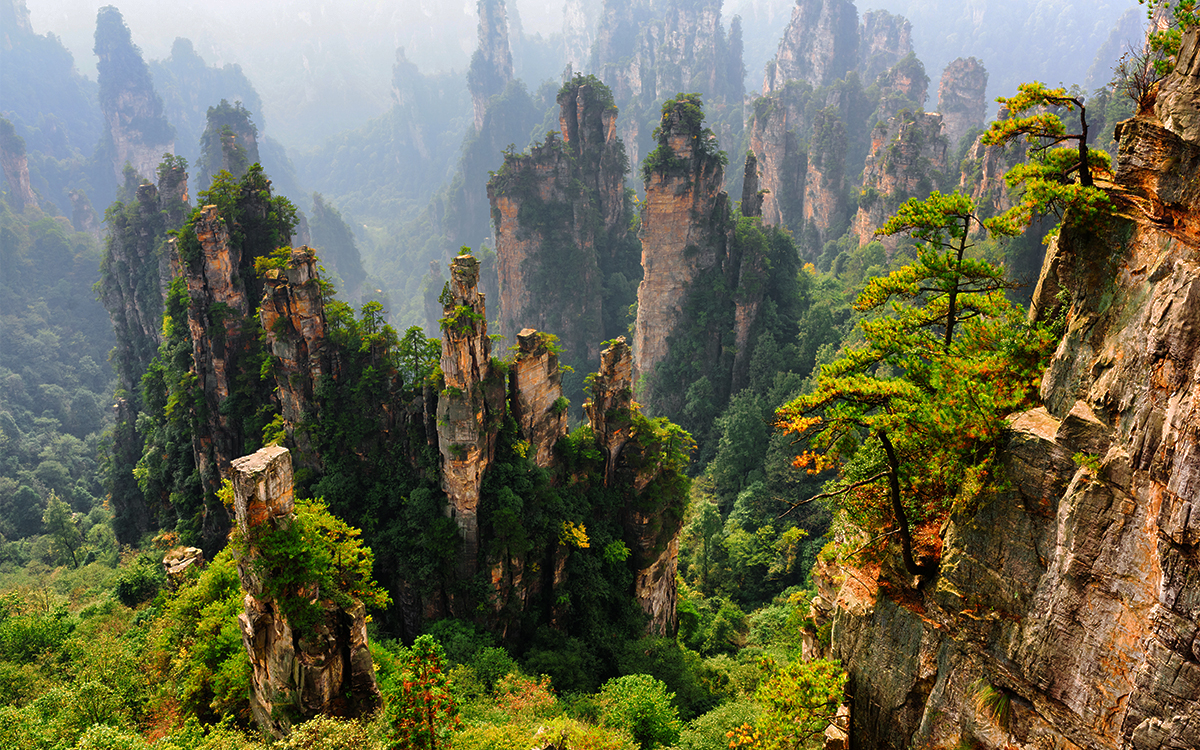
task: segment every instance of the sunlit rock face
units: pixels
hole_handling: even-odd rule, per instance
[[[496,433],[488,428],[488,415],[503,415],[505,392],[503,378],[492,373],[490,361],[491,342],[488,337],[484,296],[478,290],[479,261],[470,255],[459,255],[452,261],[450,279],[443,300],[441,367],[444,381],[437,408],[438,445],[442,458],[441,484],[447,498],[447,512],[457,523],[462,541],[460,556],[460,576],[473,576],[478,566],[479,536],[478,505],[483,475],[493,457]]]
[[[911,22],[901,16],[892,14],[882,10],[870,10],[863,14],[858,32],[857,70],[864,85],[869,85],[913,51]]]
[[[859,209],[851,226],[862,244],[872,241],[876,230],[882,226],[900,204],[912,197],[923,199],[933,190],[933,174],[946,168],[946,140],[941,134],[943,123],[941,115],[932,113],[902,113],[884,123],[879,123],[874,130],[871,147],[863,172],[863,184]],[[896,247],[896,238],[883,237],[884,246],[890,249]]]
[[[943,116],[944,134],[950,147],[954,148],[971,128],[983,126],[986,119],[986,91],[988,75],[981,62],[974,57],[966,58],[960,57],[949,63],[943,72],[939,83],[937,112]]]
[[[513,367],[512,412],[522,436],[532,446],[534,463],[548,469],[553,462],[554,443],[567,432],[567,409],[562,390],[562,373],[559,367],[558,357],[548,346],[547,336],[535,330],[526,328],[517,335],[518,348]]]
[[[346,609],[319,598],[319,591],[297,591],[320,605],[321,613],[313,627],[298,631],[269,594],[255,561],[262,555],[257,544],[263,534],[287,528],[294,522],[293,475],[289,451],[281,446],[270,446],[232,462],[233,497],[238,529],[245,545],[238,561],[238,571],[244,592],[244,612],[237,617],[251,666],[250,710],[260,728],[276,737],[287,734],[292,724],[318,715],[359,716],[369,714],[380,702],[367,640],[365,608],[357,599]]]
[[[638,385],[638,397],[645,403],[653,403],[655,395],[649,381],[641,382],[642,376],[654,372],[655,368],[667,355],[668,340],[678,325],[687,292],[701,272],[716,267],[725,257],[728,241],[726,230],[730,208],[728,196],[722,191],[724,167],[698,129],[687,124],[679,108],[664,115],[661,127],[672,157],[671,161],[648,174],[641,227],[643,279],[639,287],[635,340],[635,381]]]
[[[1200,182],[1200,143],[1180,124],[1188,113],[1172,109],[1170,101],[1119,126],[1119,152],[1110,192],[1115,216],[1100,230],[1065,228],[1049,250],[1030,315],[1040,320],[1065,314],[1065,333],[1042,380],[1044,406],[1012,417],[1003,453],[1008,480],[975,508],[957,510],[944,527],[941,570],[918,590],[896,576],[846,578],[834,604],[833,653],[851,673],[852,736],[861,748],[1125,748],[1171,750],[1200,747],[1200,517],[1193,508],[1200,495],[1200,332]],[[1161,90],[1179,90],[1197,75],[1196,57],[1185,55]],[[993,711],[981,684],[1003,699],[1007,715]],[[1184,46],[1197,43],[1193,30]]]

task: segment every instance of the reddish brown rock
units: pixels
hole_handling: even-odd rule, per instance
[[[9,120],[0,120],[0,166],[8,183],[7,201],[15,212],[21,213],[28,206],[37,207],[37,198],[31,186],[27,158],[24,141],[15,131]]]
[[[238,569],[244,592],[244,612],[237,617],[251,666],[251,711],[259,727],[277,738],[288,733],[292,723],[319,715],[364,716],[378,706],[379,698],[367,638],[364,605],[356,600],[346,609],[319,598],[319,592],[300,592],[320,606],[322,614],[311,628],[298,632],[266,590],[254,563],[260,556],[255,541],[262,533],[284,529],[294,523],[291,457],[285,447],[271,446],[232,462],[232,477],[237,525],[245,545],[239,556]]]
[[[874,128],[871,149],[863,174],[863,184],[858,211],[851,226],[863,245],[876,239],[874,234],[904,201],[914,197],[922,200],[933,191],[935,174],[946,167],[946,139],[941,135],[942,121],[941,115],[929,113],[903,113]],[[889,251],[895,248],[898,241],[897,237],[881,237],[882,241]]]
[[[531,446],[535,463],[545,469],[551,466],[555,442],[567,432],[567,405],[562,393],[561,374],[558,363],[558,356],[547,346],[553,342],[546,334],[527,328],[517,335],[518,349],[513,368],[513,386],[512,411],[522,436]]]

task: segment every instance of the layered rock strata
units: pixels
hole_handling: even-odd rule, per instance
[[[954,147],[971,128],[983,126],[986,119],[986,90],[988,79],[987,71],[979,60],[973,57],[967,58],[960,57],[949,63],[943,72],[939,83],[937,112],[943,116],[944,134],[950,147]]]
[[[629,439],[631,423],[629,417],[633,401],[633,359],[632,352],[624,337],[619,337],[601,353],[600,368],[593,380],[590,397],[584,404],[584,410],[597,441],[605,457],[604,486],[612,486],[616,467],[622,448]]]
[[[858,12],[851,0],[798,0],[790,21],[780,41],[777,56],[767,65],[762,90],[766,96],[785,87],[788,81],[804,81],[815,87],[827,85],[843,77],[855,66],[858,56]]]
[[[1200,745],[1200,516],[1192,509],[1200,492],[1200,388],[1200,342],[1194,322],[1200,317],[1200,143],[1166,127],[1180,120],[1171,112],[1143,114],[1120,125],[1115,179],[1110,191],[1115,214],[1101,231],[1065,227],[1048,252],[1031,314],[1039,320],[1063,313],[1066,329],[1041,383],[1044,406],[1012,417],[1004,455],[1008,486],[997,489],[975,508],[958,508],[944,527],[942,559],[937,577],[915,591],[904,577],[886,573],[879,579],[849,570],[834,611],[833,652],[850,672],[853,738],[861,748],[1126,748],[1140,750],[1182,750]],[[1164,89],[1198,73],[1195,60],[1184,55]]]
[[[257,562],[262,556],[256,542],[265,534],[287,529],[294,522],[293,477],[289,451],[280,446],[270,446],[232,462],[233,499],[238,529],[245,542],[238,561],[238,571],[244,592],[244,612],[237,617],[251,666],[251,712],[260,728],[278,738],[288,732],[292,723],[319,715],[361,716],[378,706],[379,698],[367,637],[364,605],[356,600],[346,609],[320,598],[317,590],[297,592],[319,605],[322,613],[312,628],[297,631],[265,588]]]
[[[522,436],[532,447],[535,464],[548,469],[552,464],[554,447],[558,439],[567,433],[567,404],[562,391],[562,377],[557,354],[549,348],[550,340],[546,335],[528,327],[517,335],[518,350],[513,366],[511,408]]]
[[[923,199],[933,191],[935,175],[946,167],[946,140],[942,135],[942,116],[931,113],[903,113],[875,127],[871,149],[863,174],[863,185],[857,213],[851,226],[863,245],[875,239],[874,234],[887,220],[901,203],[913,197]],[[895,248],[898,241],[896,237],[881,237],[882,241],[889,251]]]
[[[871,10],[863,14],[858,33],[858,59],[856,68],[864,85],[869,85],[908,55],[913,53],[911,22],[901,16],[892,14],[882,10]]]
[[[483,476],[494,455],[496,431],[489,428],[489,416],[504,414],[505,381],[492,371],[490,359],[491,342],[488,336],[484,295],[478,291],[479,261],[471,255],[459,255],[451,263],[450,278],[442,300],[443,306],[441,367],[444,383],[437,405],[438,446],[442,457],[441,484],[447,498],[446,512],[457,523],[462,543],[459,574],[465,578],[473,576],[478,567],[479,547],[479,499]]]
[[[660,145],[665,157],[647,176],[641,228],[643,279],[638,289],[638,310],[635,329],[635,381],[638,385],[638,396],[646,403],[652,403],[654,396],[652,378],[644,381],[667,356],[669,339],[679,324],[687,294],[701,273],[716,268],[725,258],[728,242],[727,229],[730,207],[727,194],[722,191],[724,170],[714,144],[699,129],[700,123],[689,123],[682,104],[665,113],[662,119]]]

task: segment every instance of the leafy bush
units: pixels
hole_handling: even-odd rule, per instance
[[[628,675],[610,680],[602,686],[598,700],[601,722],[604,726],[621,729],[629,732],[642,750],[650,748],[672,746],[678,741],[682,727],[677,710],[672,703],[675,697],[674,693],[668,693],[664,683],[648,675]]]
[[[154,597],[166,580],[166,575],[160,563],[151,555],[141,554],[117,578],[114,593],[118,600],[126,606],[132,608]]]

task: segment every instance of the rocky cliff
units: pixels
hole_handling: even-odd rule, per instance
[[[1200,187],[1200,141],[1185,125],[1188,107],[1166,96],[1160,106],[1120,125],[1115,181],[1107,187],[1115,209],[1107,227],[1089,230],[1066,227],[1048,252],[1031,314],[1038,319],[1065,314],[1065,333],[1041,382],[1044,406],[1012,417],[1004,454],[1008,481],[973,509],[958,509],[942,529],[942,558],[937,576],[915,589],[903,576],[845,569],[833,616],[833,651],[851,674],[852,734],[858,747],[1123,748],[1180,750],[1200,746],[1200,527],[1193,507],[1200,494],[1200,453],[1195,426],[1200,420],[1195,380],[1200,364],[1195,322],[1200,310]],[[1178,90],[1197,78],[1197,58],[1185,54],[1159,92]],[[1191,31],[1184,48],[1195,50],[1197,31]]]
[[[31,187],[28,164],[24,140],[17,135],[11,121],[0,117],[0,165],[9,187],[5,198],[14,211],[21,212],[28,206],[37,206],[37,198]]]
[[[902,16],[892,14],[882,10],[872,10],[863,14],[858,33],[858,59],[856,68],[865,85],[871,84],[882,74],[889,70],[905,57],[913,52],[911,23]]]
[[[250,707],[258,727],[276,737],[287,734],[292,724],[319,715],[352,716],[366,715],[379,705],[379,697],[367,638],[365,608],[357,599],[345,608],[321,597],[318,590],[293,592],[267,586],[262,566],[264,535],[289,531],[295,522],[292,467],[289,452],[281,446],[271,446],[232,461],[233,501],[239,533],[243,541],[237,568],[244,592],[244,610],[237,618],[251,667]],[[313,624],[302,627],[289,620],[276,597],[281,595],[300,595],[318,606],[320,613]]]
[[[464,579],[473,576],[478,566],[479,548],[479,499],[482,480],[494,453],[496,433],[491,427],[493,421],[504,412],[505,393],[503,375],[493,371],[490,359],[491,342],[488,336],[484,296],[478,291],[479,261],[471,255],[460,255],[451,262],[450,278],[442,300],[443,307],[441,367],[444,383],[437,407],[438,446],[442,457],[441,484],[447,499],[446,513],[456,522],[462,542],[459,571]]]
[[[925,198],[933,191],[936,174],[946,167],[946,141],[942,134],[942,118],[940,114],[903,112],[879,125],[874,130],[871,152],[867,159],[863,174],[863,186],[852,227],[862,245],[874,240],[874,233],[895,211],[900,204],[912,197]],[[889,250],[895,248],[898,238],[885,236],[882,240]]]
[[[776,57],[767,65],[762,90],[764,96],[780,90],[791,80],[803,81],[814,87],[824,86],[844,77],[853,68],[859,56],[858,21],[857,10],[851,0],[798,0],[790,22],[780,42]],[[888,35],[884,34],[879,41],[879,50],[871,49],[863,59],[871,59],[876,51],[883,52],[885,58],[887,46],[895,46],[893,42],[884,41]],[[870,26],[874,30],[879,19],[874,19]]]
[[[652,134],[663,101],[681,91],[699,92],[708,103],[716,131],[725,142],[733,142],[742,130],[743,67],[740,26],[731,24],[728,34],[722,24],[720,0],[655,0],[607,0],[598,23],[591,66],[609,87],[623,114],[619,132],[635,165],[653,147]]]
[[[986,119],[986,90],[988,78],[987,71],[979,60],[973,57],[967,58],[960,57],[949,63],[943,72],[939,83],[937,112],[943,116],[944,134],[950,147],[955,147],[971,127],[982,127]]]
[[[518,348],[513,368],[510,402],[513,415],[523,439],[531,445],[533,461],[540,467],[549,468],[553,462],[555,444],[567,431],[567,404],[563,396],[562,377],[557,355],[550,347],[552,340],[547,334],[528,328],[522,330],[517,337]]]
[[[518,331],[528,326],[556,334],[564,345],[564,361],[581,370],[599,357],[598,341],[620,332],[605,330],[606,306],[626,309],[632,300],[606,297],[612,275],[636,267],[633,238],[628,228],[631,209],[624,191],[624,178],[628,168],[623,145],[617,134],[617,112],[607,87],[592,77],[577,76],[558,94],[560,134],[551,133],[525,155],[506,155],[504,166],[489,179],[488,193],[494,225],[500,294],[500,332],[513,342]]]
[[[641,230],[643,279],[638,289],[638,309],[635,332],[635,381],[642,403],[655,403],[655,393],[652,374],[668,354],[668,342],[680,323],[684,302],[701,274],[719,268],[727,253],[730,201],[722,189],[724,169],[713,134],[702,126],[702,116],[696,103],[683,96],[669,104],[662,117],[658,149],[648,158],[644,167],[646,196],[642,204]]]
[[[152,178],[164,153],[174,153],[174,129],[164,117],[162,100],[154,90],[149,69],[135,45],[119,11],[111,6],[105,6],[98,11],[95,37],[100,103],[106,125],[106,139],[114,176],[119,184],[122,180],[122,170],[128,161],[141,177]]]
[[[511,48],[509,43],[507,11],[504,0],[479,0],[477,4],[478,19],[478,46],[472,57],[468,75],[468,83],[473,105],[475,130],[480,133],[483,129],[485,116],[491,97],[501,93],[513,78],[513,65]]]

